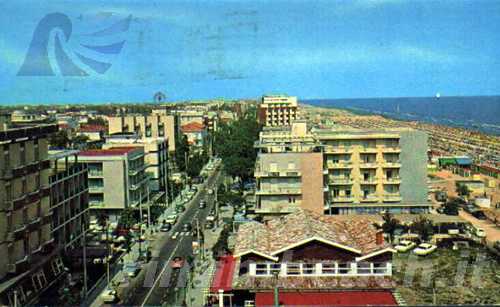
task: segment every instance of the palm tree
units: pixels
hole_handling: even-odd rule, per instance
[[[413,232],[417,233],[423,241],[426,241],[432,236],[433,232],[433,224],[431,220],[423,216],[419,216],[411,225],[410,228]]]
[[[399,220],[395,218],[394,218],[392,214],[386,211],[383,215],[382,218],[383,220],[382,229],[385,233],[389,234],[389,239],[392,244],[394,237],[395,230],[401,225],[401,224]]]

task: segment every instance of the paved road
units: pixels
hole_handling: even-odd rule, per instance
[[[153,258],[143,269],[140,275],[136,277],[141,284],[137,285],[128,291],[123,291],[129,295],[123,298],[120,303],[124,305],[142,306],[159,305],[164,301],[165,293],[170,292],[168,288],[168,279],[170,275],[169,262],[173,257],[180,256],[185,258],[192,254],[192,246],[193,236],[182,231],[182,225],[186,223],[194,224],[195,219],[199,218],[201,227],[214,203],[214,195],[207,195],[207,189],[213,188],[220,183],[221,175],[218,170],[214,175],[209,178],[206,187],[199,191],[171,231],[158,238],[153,247]],[[206,199],[209,205],[204,209],[199,209],[198,204],[201,199]],[[172,234],[179,232],[179,235],[176,240],[171,238]]]
[[[486,234],[486,240],[489,245],[491,245],[496,241],[500,240],[500,229],[494,225],[491,221],[485,220],[481,220],[477,219],[468,213],[463,210],[459,210],[459,216],[471,223],[475,226],[484,229]]]

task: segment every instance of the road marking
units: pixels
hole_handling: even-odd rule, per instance
[[[141,307],[144,307],[145,305],[152,293],[155,288],[155,286],[161,279],[161,278],[165,272],[166,269],[169,268],[169,264],[173,257],[174,257],[175,253],[181,244],[183,242],[179,241],[175,248],[172,252],[170,257],[168,259],[160,273],[154,282],[151,288],[148,292],[142,304],[141,303]]]

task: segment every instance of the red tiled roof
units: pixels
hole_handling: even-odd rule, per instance
[[[103,132],[107,131],[107,130],[106,126],[100,125],[82,125],[79,130],[82,132]]]
[[[219,288],[225,291],[230,291],[232,288],[232,280],[235,267],[235,260],[232,255],[227,255],[229,256],[224,256],[220,258],[220,259],[217,263],[217,269],[210,289],[213,292],[218,292]]]
[[[200,132],[205,130],[205,126],[204,125],[197,122],[191,122],[187,124],[181,126],[181,131],[185,133],[192,132]]]
[[[369,305],[384,306],[394,306],[398,304],[390,291],[340,291],[338,292],[289,292],[279,293],[278,296],[280,306],[365,306]],[[256,294],[255,304],[257,307],[274,306],[274,292],[262,292]]]
[[[89,150],[80,152],[79,155],[82,156],[108,156],[123,155],[133,151],[141,147],[113,147],[115,148],[105,149]]]

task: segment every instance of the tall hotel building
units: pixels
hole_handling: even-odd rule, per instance
[[[51,229],[53,219],[50,204],[50,162],[48,158],[48,136],[58,130],[57,125],[43,125],[14,128],[9,128],[9,120],[4,116],[0,116],[0,270],[0,303],[7,305],[13,305],[15,298],[18,305],[27,305],[33,303],[39,292],[43,291],[53,281],[62,276],[64,266],[54,246],[54,240]]]
[[[266,95],[262,97],[262,100],[258,107],[258,119],[260,124],[264,126],[290,126],[294,120],[298,120],[299,116],[297,97],[288,96],[284,95]]]
[[[289,127],[264,129],[256,146],[259,150],[255,173],[257,184],[255,213],[266,214],[277,214],[293,212],[299,207],[327,214],[353,214],[376,213],[387,211],[394,213],[427,213],[430,207],[427,198],[427,179],[426,166],[427,138],[426,133],[410,129],[392,129],[371,131],[351,129],[347,130],[326,129],[306,131],[305,123],[296,123]]]

